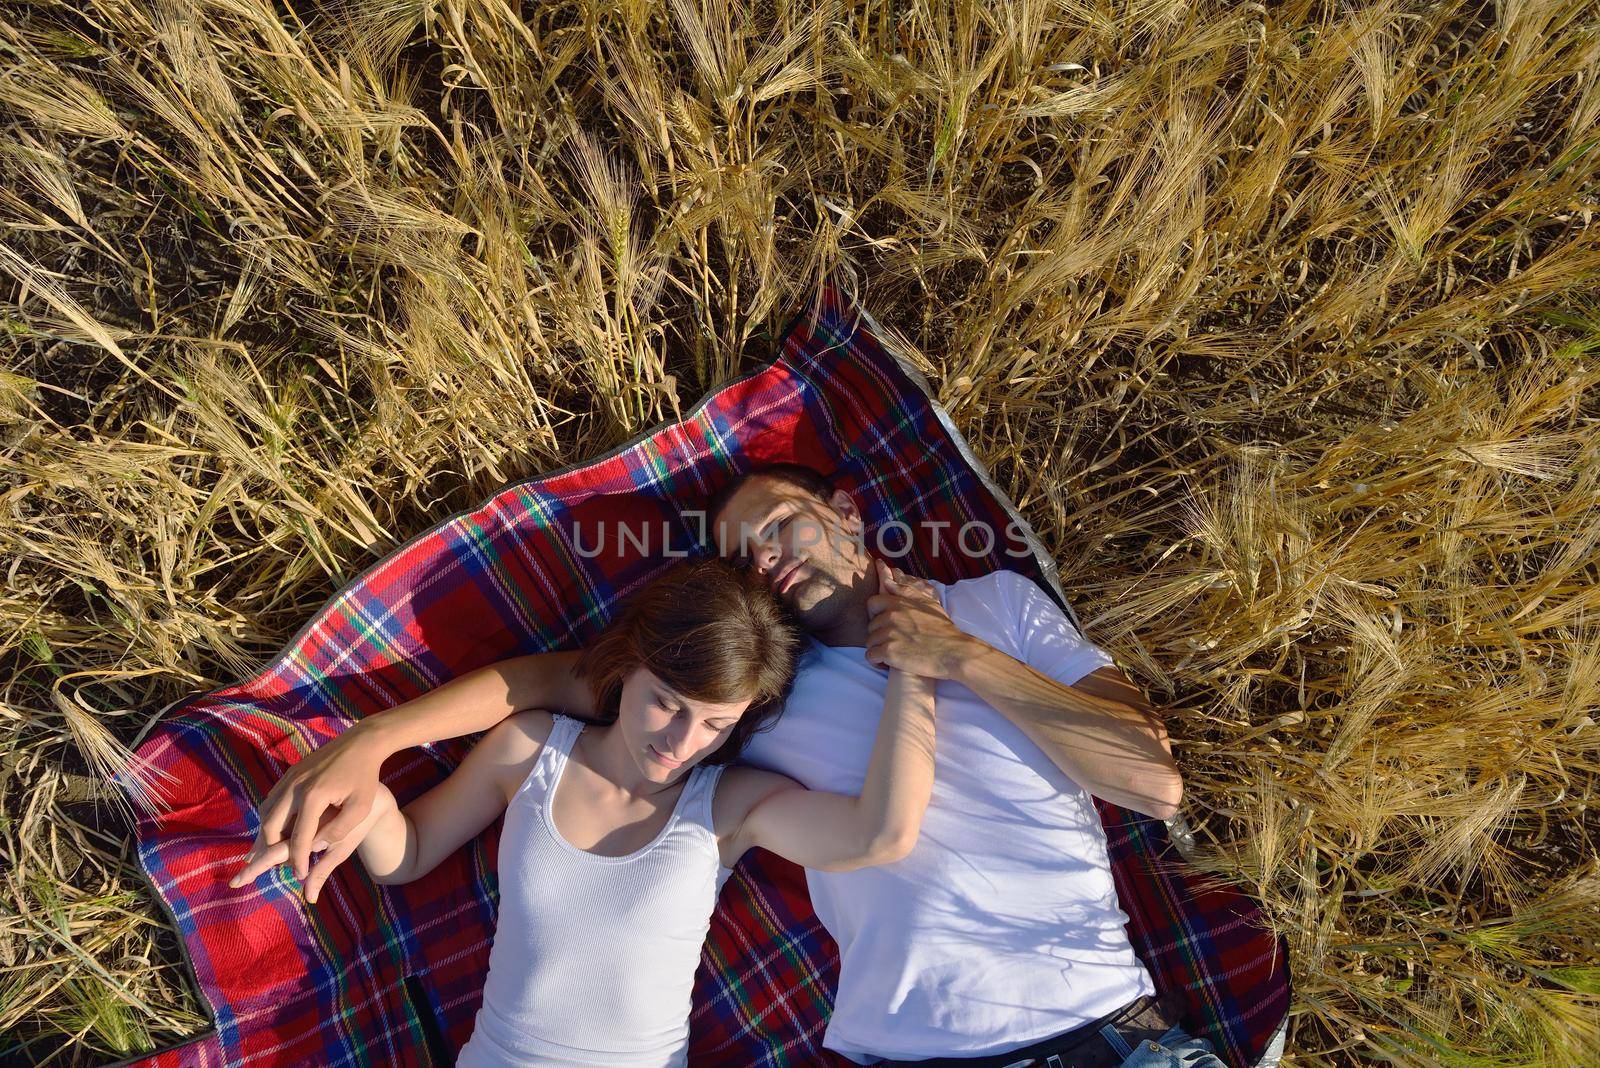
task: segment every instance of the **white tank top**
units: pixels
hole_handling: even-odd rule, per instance
[[[503,1068],[514,1065],[650,1066],[656,1068],[686,1065],[692,986],[718,891],[729,870],[722,868],[712,820],[712,800],[722,766],[693,767],[665,826],[652,843],[624,857],[601,856],[576,848],[557,832],[550,803],[583,722],[556,714],[552,730],[531,771],[507,806],[499,848],[499,912],[482,1002],[472,1035],[457,1057],[460,1068]]]

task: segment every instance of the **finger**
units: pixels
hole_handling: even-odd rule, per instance
[[[229,878],[227,885],[231,888],[236,888],[253,879],[251,868],[256,857],[256,853],[252,850],[246,853],[243,859],[244,865]]]
[[[319,836],[318,828],[324,811],[331,803],[327,797],[320,795],[312,795],[303,799],[301,810],[296,818],[294,828],[290,838],[290,853],[297,878],[304,880],[308,871],[313,843]]]
[[[919,597],[932,589],[926,580],[908,573],[902,572],[897,582],[897,591],[901,596],[911,598]]]
[[[312,868],[305,882],[306,899],[310,904],[315,904],[321,888],[339,864],[349,857],[359,843],[335,841],[334,845],[327,849]]]
[[[870,596],[866,602],[870,619],[893,607],[896,599],[892,593],[884,592]]]
[[[257,836],[258,843],[262,846],[269,846],[282,840],[284,829],[294,810],[295,775],[291,771],[276,783],[263,802],[261,810],[261,826]]]
[[[363,805],[360,797],[356,796],[347,801],[339,810],[337,816],[320,829],[317,836],[327,842],[339,842],[353,831],[371,811],[371,798]]]
[[[284,862],[288,857],[288,844],[280,842],[261,851],[252,851],[247,857],[249,862],[230,880],[228,886],[236,888],[252,882],[263,873]]]

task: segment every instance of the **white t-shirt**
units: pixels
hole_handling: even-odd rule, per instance
[[[1011,721],[965,686],[943,679],[936,689],[936,771],[931,801],[913,852],[901,862],[842,873],[806,871],[815,913],[840,946],[841,978],[824,1045],[859,1062],[1001,1053],[1076,1027],[1155,989],[1132,949],[1112,879],[1105,835],[1090,795],[1067,776]],[[774,728],[751,737],[742,760],[789,775],[811,788],[857,795],[862,787],[881,714],[888,673],[866,661],[864,647],[830,647],[811,639],[783,714]],[[1068,685],[1112,661],[1084,639],[1049,596],[1027,577],[1003,570],[977,578],[933,585],[955,626]]]

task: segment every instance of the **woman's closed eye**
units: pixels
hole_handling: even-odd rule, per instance
[[[714,734],[720,733],[733,725],[738,720],[703,720],[702,725],[708,733]]]

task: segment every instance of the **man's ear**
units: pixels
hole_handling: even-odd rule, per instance
[[[829,499],[829,503],[841,516],[845,530],[852,534],[859,533],[862,528],[862,517],[851,495],[843,489],[835,489]]]

